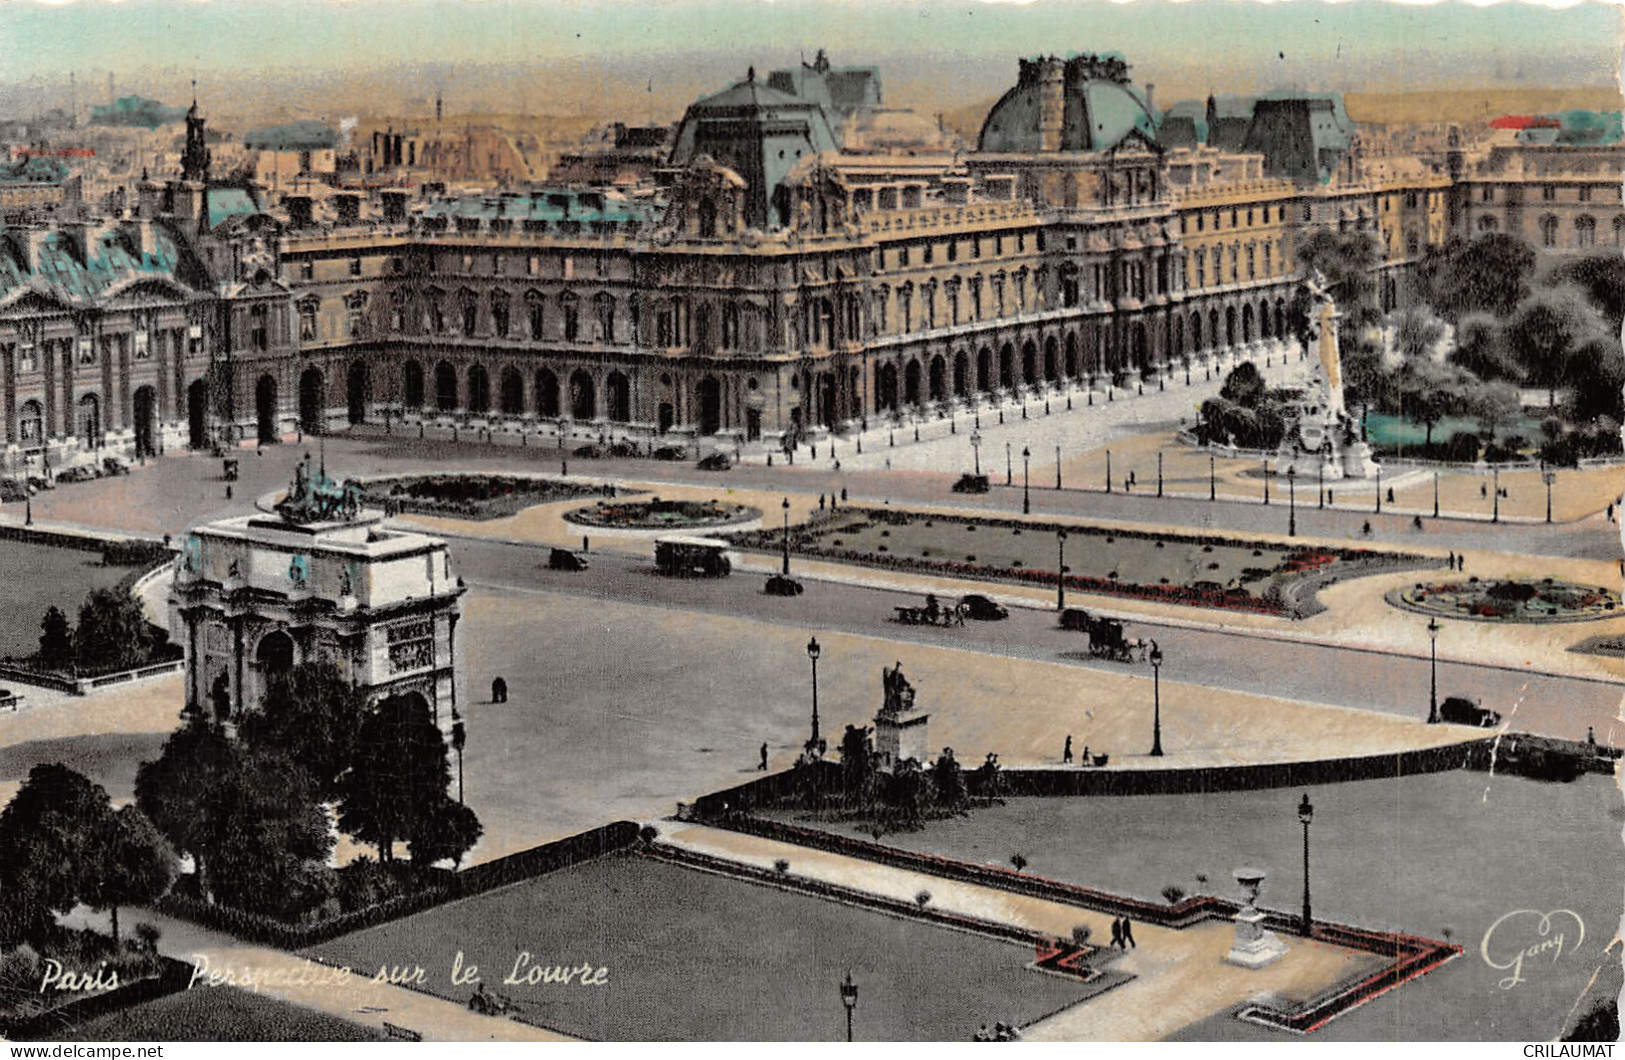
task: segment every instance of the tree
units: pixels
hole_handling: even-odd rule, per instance
[[[1262,375],[1252,361],[1245,361],[1233,369],[1226,378],[1221,388],[1219,396],[1226,401],[1248,408],[1255,408],[1265,399],[1267,388]]]
[[[414,828],[429,819],[446,794],[451,777],[446,746],[425,702],[418,696],[398,696],[383,700],[360,726],[352,768],[341,783],[340,827],[358,841],[377,846],[381,863],[392,861],[394,842],[412,838]]]
[[[1521,306],[1507,330],[1508,345],[1524,369],[1527,382],[1548,389],[1549,405],[1555,405],[1555,389],[1570,384],[1575,353],[1593,339],[1607,335],[1599,313],[1584,296],[1572,288],[1563,288],[1545,292],[1532,298]]]
[[[1478,313],[1506,317],[1529,295],[1528,280],[1535,268],[1536,254],[1529,245],[1517,237],[1501,233],[1490,233],[1468,241],[1458,241],[1430,255],[1420,269],[1426,300],[1446,319],[1455,322],[1470,314]]]
[[[141,605],[130,593],[97,588],[89,594],[79,611],[75,643],[78,666],[83,670],[126,669],[141,665],[150,659],[153,642],[152,631]]]
[[[56,605],[51,605],[42,618],[39,656],[41,664],[49,669],[66,669],[71,667],[74,660],[72,630],[66,615]]]
[[[939,807],[956,811],[964,807],[968,800],[967,788],[963,773],[951,750],[946,747],[933,764],[931,773],[936,803]]]
[[[1467,397],[1468,412],[1478,420],[1481,436],[1487,440],[1494,440],[1503,425],[1514,420],[1520,413],[1521,407],[1517,389],[1502,380],[1488,383],[1481,383],[1471,388]]]
[[[1612,331],[1617,334],[1625,318],[1625,259],[1615,252],[1587,256],[1564,262],[1553,269],[1547,281],[1554,286],[1571,285],[1584,293],[1612,326]]]
[[[1350,336],[1357,336],[1378,323],[1380,319],[1374,275],[1381,258],[1380,246],[1368,232],[1338,232],[1326,229],[1315,229],[1300,239],[1297,250],[1297,259],[1304,276],[1311,276],[1318,270],[1328,283],[1330,293],[1345,321],[1345,330],[1340,333],[1341,345],[1347,345]],[[1292,313],[1295,329],[1302,337],[1311,312],[1319,312],[1310,302],[1308,292],[1300,288],[1294,298]]]
[[[278,749],[303,766],[317,783],[322,798],[335,800],[340,793],[339,780],[350,767],[365,700],[334,663],[324,659],[302,663],[286,673],[273,674],[267,683],[260,713],[251,713],[243,720],[242,735],[251,747]]]
[[[331,823],[310,776],[282,752],[262,750],[237,753],[230,767],[221,775],[219,788],[211,794],[201,846],[213,867],[213,893],[222,903],[248,911],[292,920],[323,903],[336,890],[336,879],[326,863],[333,846]]]
[[[1474,313],[1463,316],[1457,325],[1455,349],[1449,355],[1450,362],[1472,373],[1481,380],[1518,379],[1521,374],[1519,366],[1509,353],[1504,340],[1504,324],[1489,314]]]
[[[473,809],[444,795],[441,800],[426,807],[428,812],[414,824],[409,845],[410,856],[414,866],[428,867],[439,861],[449,859],[459,868],[464,856],[475,844],[483,833],[483,827]]]
[[[226,786],[226,778],[239,768],[240,748],[216,727],[194,715],[166,739],[158,759],[138,766],[135,783],[136,803],[179,853],[193,857],[201,892],[210,898],[214,850],[209,837],[217,831],[213,819],[220,807],[214,796]]]
[[[96,861],[96,875],[84,897],[86,904],[109,911],[113,938],[116,946],[120,938],[118,909],[120,905],[142,905],[154,902],[166,894],[176,878],[177,866],[173,849],[147,816],[135,804],[129,804],[108,816],[98,837],[100,848]]]
[[[1625,417],[1625,355],[1618,340],[1597,334],[1585,340],[1571,355],[1568,362],[1568,374],[1571,388],[1565,411],[1573,423],[1582,424],[1603,418],[1618,421]]]
[[[3,905],[3,927],[8,940],[18,938],[40,943],[58,915],[67,913],[88,893],[99,871],[101,851],[98,841],[112,813],[107,791],[61,763],[36,765],[0,815],[0,901]]]
[[[870,728],[862,726],[847,725],[839,746],[842,775],[843,791],[848,801],[861,803],[868,801],[872,794],[875,770]]]
[[[1415,307],[1396,312],[1391,319],[1395,349],[1406,362],[1430,361],[1433,352],[1445,339],[1445,323],[1425,308]]]
[[[1469,379],[1460,369],[1422,359],[1407,361],[1394,376],[1401,413],[1415,422],[1423,424],[1426,430],[1425,444],[1431,449],[1433,430],[1442,419],[1465,406]]]

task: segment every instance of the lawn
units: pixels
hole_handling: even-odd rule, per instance
[[[1618,838],[1625,810],[1610,778],[1587,776],[1565,785],[1465,772],[1312,787],[1312,898],[1315,917],[1454,940],[1466,949],[1464,956],[1316,1031],[1317,1040],[1551,1040],[1572,1004],[1583,992],[1619,922],[1625,855]],[[885,836],[886,844],[981,863],[1005,864],[1014,851],[1027,857],[1031,873],[1158,901],[1164,886],[1236,897],[1235,867],[1260,865],[1270,871],[1260,904],[1287,911],[1302,908],[1302,831],[1296,811],[1299,789],[1177,796],[1012,800],[1003,807],[975,811],[968,817],[932,823],[919,833]],[[1521,983],[1500,987],[1511,972],[1490,967],[1479,952],[1485,934],[1506,913],[1572,909],[1586,925],[1583,943],[1571,919],[1552,928],[1567,935],[1565,951],[1526,962]],[[1183,1040],[1281,1040],[1281,1035],[1224,1016],[1181,1031]],[[1538,917],[1524,915],[1498,927],[1490,942],[1493,958],[1503,963],[1516,944],[1538,944]]]
[[[259,994],[228,987],[198,988],[183,991],[91,1020],[53,1039],[64,1041],[303,1041],[359,1042],[380,1040],[378,1036],[362,1026]]]
[[[450,985],[450,971],[459,949],[488,986],[515,999],[525,1017],[565,1032],[603,1040],[836,1040],[846,1032],[838,985],[849,970],[860,989],[853,1029],[859,1040],[969,1040],[981,1024],[1002,1020],[1022,1025],[1079,999],[1088,991],[1079,984],[1025,968],[1034,955],[1025,947],[632,856],[615,856],[324,943],[312,952],[357,967],[414,963],[426,968],[425,990],[463,1001],[474,988]],[[605,985],[503,985],[523,951],[538,965],[583,965],[607,969]]]
[[[0,583],[6,586],[6,607],[0,609],[0,656],[22,656],[34,653],[39,647],[40,623],[46,609],[53,604],[61,608],[72,623],[76,621],[79,607],[92,589],[112,587],[132,571],[130,567],[102,566],[100,553],[0,539]]]

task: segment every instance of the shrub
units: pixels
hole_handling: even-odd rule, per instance
[[[921,889],[915,896],[915,900],[918,906],[923,909],[931,900],[932,896],[930,891]]]
[[[776,872],[781,875],[785,875],[789,872],[790,863],[787,859],[779,858],[774,861],[773,866]]]
[[[1171,905],[1177,904],[1185,898],[1186,892],[1179,886],[1170,884],[1161,889],[1161,896]]]
[[[1087,946],[1092,934],[1092,930],[1088,925],[1074,925],[1071,933],[1073,943],[1080,947]]]

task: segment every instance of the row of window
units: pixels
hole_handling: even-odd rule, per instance
[[[1541,186],[1541,200],[1548,202],[1561,201],[1557,185],[1548,184]],[[1581,202],[1591,202],[1594,188],[1588,185],[1582,185],[1574,189],[1575,195],[1574,201]],[[1497,195],[1497,188],[1492,185],[1482,185],[1480,192],[1480,200],[1487,203],[1496,201]]]
[[[942,243],[944,260],[951,263],[958,260],[960,242],[966,242],[971,259],[982,259],[985,246],[991,247],[993,257],[1001,257],[1006,253],[1007,247],[1013,247],[1016,254],[1026,254],[1028,245],[1027,232],[1017,232],[1012,238],[1004,234],[967,237],[963,240],[949,239]],[[874,253],[874,267],[877,272],[892,268],[912,268],[917,249],[920,265],[936,264],[936,244],[928,241],[918,244],[904,244],[891,248],[879,248]],[[1036,250],[1041,253],[1045,249],[1043,232],[1036,232]]]
[[[1224,228],[1224,217],[1228,212],[1229,228],[1243,227],[1243,216],[1245,226],[1251,226],[1257,223],[1270,224],[1272,207],[1267,204],[1259,207],[1248,207],[1243,211],[1240,206],[1222,210],[1182,213],[1180,217],[1180,229],[1182,233],[1193,230],[1200,233],[1210,226],[1215,232]],[[1284,222],[1286,209],[1284,203],[1273,206],[1275,222]]]
[[[155,332],[140,331],[130,334],[103,336],[98,341],[90,337],[80,337],[76,339],[48,339],[38,344],[31,342],[0,344],[0,353],[14,360],[16,373],[26,373],[40,370],[42,351],[46,359],[58,364],[65,363],[71,355],[76,367],[92,367],[104,363],[120,363],[127,353],[136,362],[151,360],[155,354],[162,358],[179,358],[186,348],[185,329],[161,329]],[[201,339],[193,339],[192,350],[195,354],[201,344]]]

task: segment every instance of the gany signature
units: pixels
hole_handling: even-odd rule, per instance
[[[1507,913],[1494,922],[1484,934],[1480,948],[1482,959],[1490,968],[1510,973],[1496,982],[1499,989],[1508,990],[1526,981],[1523,974],[1525,963],[1549,955],[1553,964],[1565,954],[1577,951],[1584,941],[1585,926],[1580,916],[1572,910],[1558,909],[1543,913],[1537,910],[1525,909]],[[1567,932],[1576,931],[1572,940]]]

